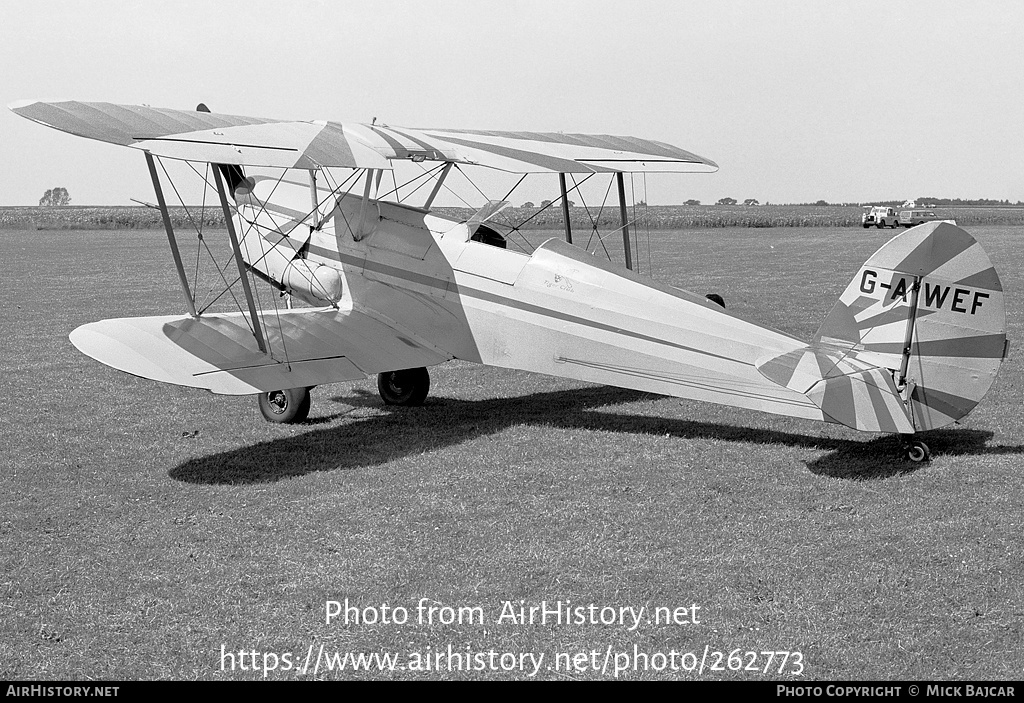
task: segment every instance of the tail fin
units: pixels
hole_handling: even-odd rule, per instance
[[[1007,348],[1003,291],[998,275],[982,247],[965,231],[944,221],[917,226],[887,242],[861,267],[808,347],[757,363],[763,376],[807,395],[830,419],[865,431],[911,432],[938,428],[954,422],[972,411],[992,385]]]
[[[978,404],[992,384],[1007,348],[1003,291],[997,272],[980,244],[964,230],[945,222],[933,222],[913,228],[887,242],[861,268],[815,336],[814,342],[861,352],[857,356],[891,371],[903,398],[916,431],[943,427],[966,415]]]

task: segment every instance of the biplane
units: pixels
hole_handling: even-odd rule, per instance
[[[10,109],[26,118],[68,133],[138,149],[144,154],[184,297],[187,314],[103,320],[78,327],[69,338],[86,355],[129,374],[224,394],[258,394],[262,414],[272,422],[298,422],[307,418],[312,387],[376,376],[384,404],[421,405],[430,391],[428,367],[455,359],[844,425],[863,431],[900,434],[910,460],[928,460],[929,450],[916,433],[949,425],[969,413],[989,390],[1007,350],[1003,293],[996,270],[980,245],[966,231],[946,221],[924,224],[897,235],[864,263],[810,342],[763,326],[726,309],[720,297],[691,294],[633,272],[623,173],[716,172],[716,163],[668,144],[644,139],[601,135],[400,128],[377,124],[274,120],[186,110],[69,101],[18,103]],[[433,204],[452,173],[476,167],[512,174],[558,176],[559,193],[566,237],[552,237],[531,251],[514,250],[494,217],[508,202],[491,200],[470,217],[445,216]],[[187,162],[220,202],[230,244],[229,261],[216,270],[238,309],[221,313],[202,303],[182,257],[163,189],[166,162]],[[601,259],[572,243],[566,183],[602,175],[617,184],[626,267]],[[382,175],[408,163],[419,167],[421,200],[381,192]]]

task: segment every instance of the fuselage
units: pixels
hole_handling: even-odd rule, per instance
[[[529,255],[473,239],[473,226],[412,207],[351,196],[340,198],[319,229],[284,222],[285,214],[299,212],[309,192],[295,184],[293,208],[285,204],[290,194],[278,184],[273,203],[240,208],[242,214],[264,225],[258,250],[253,247],[254,228],[243,242],[245,257],[255,260],[278,235],[264,236],[272,230],[289,231],[288,251],[301,251],[308,264],[334,267],[342,277],[341,310],[355,310],[386,323],[420,345],[438,350],[450,358],[812,419],[824,419],[821,411],[805,395],[775,384],[757,371],[755,362],[807,346],[801,340],[737,317],[706,299],[632,274],[558,239],[549,240]]]

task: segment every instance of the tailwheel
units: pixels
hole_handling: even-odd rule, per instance
[[[918,439],[914,439],[907,442],[905,446],[908,458],[913,462],[918,463],[922,463],[930,461],[931,457],[930,450],[926,443]]]
[[[387,372],[378,374],[378,391],[385,404],[389,405],[412,406],[422,405],[429,392],[430,379],[427,368],[418,368]]]
[[[274,423],[299,423],[305,420],[308,416],[311,404],[309,388],[294,388],[259,394],[259,409],[267,421]]]

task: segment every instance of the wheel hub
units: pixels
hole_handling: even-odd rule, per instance
[[[286,394],[282,391],[278,390],[267,394],[267,397],[270,408],[275,414],[282,414],[287,410],[288,402]]]

